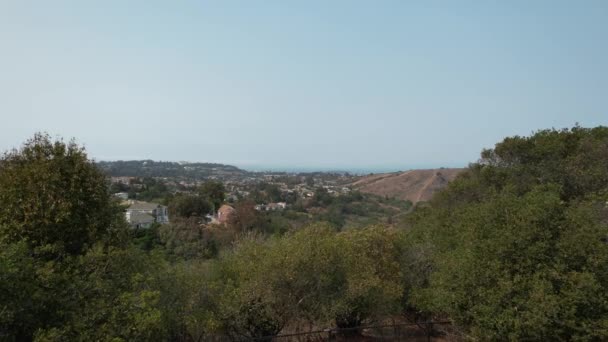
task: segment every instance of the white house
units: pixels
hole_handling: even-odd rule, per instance
[[[149,228],[154,222],[163,224],[169,222],[168,210],[166,206],[161,205],[154,203],[135,201],[129,201],[129,206],[125,211],[125,216],[127,221],[133,228]]]
[[[123,200],[127,200],[128,198],[128,193],[126,192],[117,192],[119,193],[114,193],[113,196],[119,199]]]
[[[129,223],[132,227],[136,229],[143,228],[150,228],[156,221],[155,217],[151,214],[139,212],[135,211],[136,212],[126,212],[126,218]]]

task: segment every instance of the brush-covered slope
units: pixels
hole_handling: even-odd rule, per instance
[[[456,176],[465,169],[455,168],[443,168],[439,169],[425,169],[365,176],[351,184],[352,187],[366,193],[371,193],[376,195],[392,197],[404,200],[408,200],[414,203],[421,201],[428,201],[434,193],[440,190],[456,177]]]

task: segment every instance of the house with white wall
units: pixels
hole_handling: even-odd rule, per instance
[[[168,207],[159,204],[139,201],[127,201],[128,206],[125,212],[126,219],[133,228],[149,228],[154,223],[159,223],[164,224],[169,222]]]

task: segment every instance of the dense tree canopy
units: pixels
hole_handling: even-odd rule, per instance
[[[38,253],[45,253],[51,255],[80,254],[95,243],[102,240],[116,240],[118,234],[124,230],[122,216],[115,203],[111,202],[104,176],[87,157],[83,149],[72,142],[52,141],[48,135],[37,134],[20,149],[7,152],[0,161],[0,231],[0,242],[7,243],[23,242]]]
[[[209,202],[213,205],[213,210],[218,210],[222,204],[225,200],[225,189],[223,183],[215,181],[208,181],[202,184],[198,190],[199,195],[204,198],[207,198]]]
[[[483,151],[481,159],[431,201],[430,206],[419,210],[410,217],[411,230],[409,237],[424,257],[419,259],[420,266],[426,265],[433,270],[425,282],[420,282],[410,301],[420,308],[448,314],[475,336],[491,339],[521,339],[548,340],[581,338],[608,339],[608,227],[606,223],[608,194],[608,128],[601,127],[590,129],[576,127],[570,130],[545,130],[528,137],[507,138],[493,149]]]
[[[391,314],[398,313],[402,294],[400,263],[399,232],[379,226],[339,233],[329,227],[321,225],[306,228],[284,237],[265,241],[250,239],[243,241],[234,253],[223,259],[221,264],[224,293],[221,308],[226,331],[238,336],[257,337],[276,335],[282,328],[299,320],[320,326],[356,327]]]
[[[174,196],[169,202],[168,210],[171,217],[178,218],[185,218],[198,217],[200,219],[205,217],[205,215],[213,213],[213,205],[207,197],[196,195],[179,194],[181,195]]]
[[[20,149],[7,152],[0,161],[0,340],[19,341],[112,340],[116,341],[137,340],[153,340],[160,332],[158,300],[159,292],[145,284],[159,267],[149,259],[143,259],[141,253],[127,248],[127,231],[122,210],[110,197],[104,176],[87,157],[83,149],[72,142],[52,141],[49,136],[38,134]]]

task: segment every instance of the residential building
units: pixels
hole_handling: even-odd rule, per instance
[[[127,200],[128,198],[128,193],[126,192],[117,192],[119,193],[114,193],[113,196],[122,200]]]
[[[132,227],[137,228],[149,228],[154,222],[163,224],[169,222],[168,207],[154,203],[138,201],[128,201],[129,206],[125,211],[125,217]]]
[[[236,210],[232,207],[228,205],[222,205],[218,211],[217,214],[217,221],[222,224],[224,224],[228,223],[234,218],[236,214]]]

